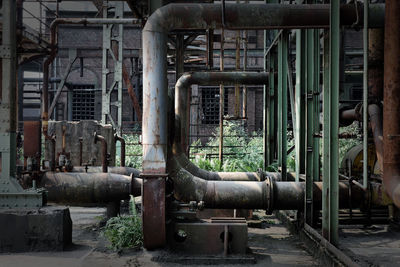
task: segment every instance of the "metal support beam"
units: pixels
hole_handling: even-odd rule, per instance
[[[6,0],[2,2],[1,10],[2,18],[2,40],[0,57],[1,59],[1,82],[0,93],[1,97],[0,106],[0,112],[2,119],[0,122],[0,148],[1,162],[0,185],[0,208],[17,208],[38,207],[43,205],[43,190],[38,190],[35,188],[28,190],[23,190],[16,178],[16,149],[17,110],[16,79],[17,62],[16,45],[16,2],[13,0]]]
[[[363,187],[366,188],[368,187],[368,107],[368,48],[369,50],[368,42],[369,44],[368,35],[368,26],[369,4],[369,0],[365,0],[364,3],[364,18],[363,41],[363,62],[364,60],[363,69]]]
[[[72,67],[75,62],[77,58],[77,49],[69,49],[69,63],[65,71],[65,73],[63,77],[58,85],[57,90],[53,98],[53,100],[50,106],[49,111],[49,117],[51,117],[54,110],[58,101],[59,96],[61,95],[62,89],[63,89],[65,85],[69,75],[72,69]]]
[[[329,65],[324,60],[324,75],[329,70],[329,77],[324,77],[323,110],[324,114],[323,137],[323,189],[322,233],[325,238],[335,245],[338,244],[338,182],[339,175],[338,170],[338,133],[339,117],[338,119],[339,110],[338,106],[339,100],[339,79],[340,73],[339,68],[340,46],[340,0],[332,0],[330,4],[331,8],[330,15],[330,21],[329,42],[324,42],[329,45],[329,54],[327,54],[327,47],[324,47],[324,59],[329,56]]]
[[[304,174],[305,172],[306,147],[305,140],[305,133],[306,133],[304,125],[306,124],[305,114],[306,86],[306,72],[305,74],[306,66],[306,50],[305,52],[306,45],[305,34],[305,30],[296,30],[296,83],[295,98],[296,120],[295,134],[296,168],[296,181],[299,181],[300,174]]]
[[[103,52],[102,75],[102,112],[101,121],[105,124],[110,122],[120,135],[122,131],[122,95],[123,79],[122,75],[123,53],[123,24],[111,24],[109,25],[103,25]],[[123,17],[123,2],[119,1],[111,4],[106,2],[103,6],[103,18],[108,18],[110,7],[113,7],[114,14],[114,18],[119,19]],[[110,106],[114,106],[117,107],[117,118],[113,117]],[[117,92],[117,100],[112,102],[111,101],[111,94],[115,89]],[[113,70],[110,71],[108,61],[110,55],[113,61]],[[118,51],[117,55],[113,51],[113,45],[114,41]],[[109,75],[113,73],[113,78],[111,81]]]
[[[282,175],[282,180],[286,181],[287,167],[287,90],[287,69],[288,41],[288,32],[283,32],[280,37],[278,44],[278,109],[278,165],[280,166]]]
[[[312,192],[314,163],[313,158],[314,145],[313,141],[314,129],[314,92],[315,88],[314,81],[314,75],[317,75],[314,72],[314,30],[306,30],[306,80],[307,88],[305,97],[306,99],[306,167],[305,171],[306,183],[305,211],[305,222],[312,226],[313,210],[313,197]]]

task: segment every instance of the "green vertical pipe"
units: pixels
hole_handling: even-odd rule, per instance
[[[278,44],[278,104],[278,145],[278,163],[281,168],[282,180],[286,180],[287,166],[287,66],[288,44],[288,32],[283,32],[280,37]]]
[[[276,102],[277,97],[276,90],[276,84],[275,73],[277,60],[276,55],[275,49],[271,51],[270,64],[270,86],[268,94],[269,102],[269,110],[268,108],[269,116],[268,114],[269,122],[268,128],[269,130],[269,140],[268,138],[269,146],[269,164],[272,164],[274,162],[276,153],[276,143],[277,138],[276,129],[277,122],[276,118],[277,100]]]
[[[296,181],[299,181],[300,174],[305,174],[305,156],[306,152],[305,139],[305,128],[304,126],[306,121],[305,118],[305,88],[306,90],[305,81],[305,71],[306,67],[305,56],[305,30],[296,30],[296,83],[295,98],[296,120],[295,134],[296,170]]]
[[[314,114],[315,116],[314,107],[314,87],[315,89],[314,80],[315,82],[314,75],[315,75],[314,70],[314,30],[306,30],[306,67],[307,65],[306,74],[306,82],[307,86],[306,101],[306,119],[307,117],[306,126],[306,167],[305,171],[306,183],[305,211],[306,224],[312,225],[313,212],[312,208],[313,196],[313,183],[314,157],[313,153],[314,149],[314,136]]]
[[[314,97],[313,95],[314,101],[314,114],[313,118],[314,122],[313,160],[313,166],[314,164],[313,173],[313,181],[320,181],[320,138],[316,136],[319,135],[320,131],[320,47],[320,30],[315,30],[314,33]]]
[[[364,18],[363,41],[363,98],[363,187],[366,188],[368,187],[368,112],[368,70],[368,47],[369,49],[368,42],[369,44],[368,35],[368,30],[369,0],[364,0]]]
[[[329,181],[330,166],[329,161],[330,157],[329,146],[330,122],[330,113],[329,96],[330,94],[329,77],[329,31],[324,29],[323,61],[323,146],[322,175],[323,179],[322,202],[322,234],[327,240],[329,237],[329,202],[329,191],[330,186]]]
[[[338,139],[339,121],[338,117],[339,111],[339,80],[340,72],[339,68],[340,48],[340,0],[332,0],[330,4],[330,21],[329,44],[329,88],[328,92],[324,91],[324,138],[323,142],[324,156],[324,176],[324,180],[328,180],[329,186],[326,197],[323,212],[323,235],[334,245],[338,245],[338,194],[338,153]],[[324,220],[327,215],[329,220]]]
[[[269,121],[268,116],[268,110],[270,106],[269,102],[269,98],[268,93],[269,95],[270,79],[269,77],[268,84],[263,86],[263,160],[264,158],[263,164],[263,168],[265,172],[270,163],[269,156],[269,148],[270,150],[269,138],[270,134],[268,125]],[[263,32],[264,44],[264,70],[265,72],[269,72],[270,68],[270,54],[266,55],[267,47],[267,37],[268,31],[264,30]],[[265,3],[268,1],[264,1]]]

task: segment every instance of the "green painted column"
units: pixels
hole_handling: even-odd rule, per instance
[[[305,173],[305,169],[306,147],[305,142],[306,128],[304,127],[306,123],[305,112],[306,79],[306,72],[305,74],[306,66],[306,57],[305,49],[306,47],[305,30],[296,30],[296,83],[295,98],[296,120],[295,134],[296,170],[296,181],[299,181],[299,175]]]
[[[306,180],[305,213],[305,219],[307,224],[312,225],[313,211],[313,186],[314,154],[314,114],[315,116],[314,107],[314,92],[315,88],[314,71],[314,30],[306,30],[306,52],[307,56],[306,63],[307,68],[306,71],[306,82],[307,86],[306,101],[306,168],[305,172]]]
[[[323,110],[324,114],[323,137],[323,207],[322,235],[334,245],[338,245],[338,164],[338,153],[339,107],[339,76],[340,36],[340,0],[332,0],[330,4],[331,8],[330,21],[329,42],[324,42],[329,45],[329,65],[324,60],[324,74],[329,70],[329,79],[324,76],[324,91]],[[326,47],[324,47],[324,59],[328,56]],[[329,66],[328,70],[326,68]]]
[[[320,140],[319,136],[321,128],[320,123],[320,71],[321,67],[320,62],[320,53],[321,49],[320,40],[320,34],[321,30],[314,30],[314,56],[313,54],[314,62],[314,97],[313,95],[314,101],[314,125],[313,148],[313,162],[314,166],[313,171],[313,181],[320,181]]]
[[[280,37],[278,44],[278,164],[281,168],[282,180],[286,181],[287,167],[287,66],[288,44],[288,36],[287,32],[283,32]]]

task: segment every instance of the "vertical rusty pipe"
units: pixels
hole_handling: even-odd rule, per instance
[[[376,104],[372,104],[368,106],[368,112],[371,128],[373,134],[375,146],[376,153],[379,166],[381,171],[383,170],[383,147],[384,147],[383,143],[382,122],[382,115],[381,108]]]
[[[386,191],[393,200],[396,206],[400,208],[400,125],[399,121],[400,115],[400,48],[400,1],[394,0],[386,0],[385,17],[384,72],[384,89],[383,130],[383,143],[384,147],[383,152],[383,183]]]
[[[107,150],[107,142],[105,138],[103,136],[99,135],[95,132],[94,135],[94,141],[95,145],[99,140],[101,142],[102,150],[102,172],[107,173],[108,171],[108,167]]]
[[[80,143],[79,148],[80,148],[79,151],[79,166],[82,166],[83,162],[83,137],[80,137],[79,140],[79,145]]]
[[[383,81],[384,75],[383,71],[384,55],[384,30],[380,28],[376,29],[369,29],[369,41],[368,64],[368,85],[369,93],[368,91],[369,102],[373,101],[377,103],[381,102],[383,99]]]
[[[121,138],[123,137],[117,135],[117,134],[114,135],[115,139],[115,142],[119,141],[121,145],[121,167],[125,167],[125,161],[126,153],[125,146],[126,146],[124,138]]]
[[[62,127],[62,153],[65,154],[66,148],[66,127],[64,124]]]

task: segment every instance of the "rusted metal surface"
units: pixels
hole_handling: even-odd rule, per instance
[[[376,104],[372,104],[368,106],[368,112],[370,121],[371,129],[373,134],[374,140],[375,145],[376,155],[380,169],[381,170],[383,170],[383,146],[384,148],[383,142],[382,115],[381,108]]]
[[[40,186],[45,188],[48,192],[48,200],[51,202],[74,204],[106,203],[118,200],[129,199],[129,195],[132,194],[136,196],[140,195],[142,180],[137,178],[133,178],[129,176],[107,173],[84,173],[46,172],[43,176],[40,182]]]
[[[400,113],[400,48],[400,1],[392,0],[386,0],[385,26],[384,63],[384,96],[383,119],[383,183],[387,192],[394,202],[397,207],[400,207],[400,125],[399,121]]]
[[[384,31],[381,27],[377,29],[369,29],[369,41],[368,64],[368,97],[370,102],[378,103],[383,100],[383,81],[384,73],[383,75],[384,63]]]
[[[121,167],[125,167],[125,159],[126,153],[125,148],[126,146],[124,138],[121,138],[123,137],[117,135],[116,133],[114,136],[115,138],[115,142],[119,141],[121,145]]]
[[[205,180],[212,180],[219,181],[217,180],[226,181],[263,181],[267,177],[273,176],[276,180],[280,180],[280,173],[260,172],[214,172],[208,171],[201,169],[189,160],[184,153],[176,152],[173,162],[171,162],[170,168],[173,169],[179,168],[181,167],[193,175]],[[175,166],[179,164],[179,167]]]
[[[142,121],[142,113],[138,98],[134,90],[126,65],[122,62],[122,77],[127,87],[128,93],[133,106],[138,119],[138,121]],[[118,58],[119,51],[118,50],[118,46],[116,42],[113,42],[112,46],[112,50],[116,58]]]
[[[108,166],[108,172],[111,173],[130,176],[131,174],[135,177],[139,177],[140,175],[140,171],[134,168],[128,167],[116,167]],[[80,172],[95,173],[102,172],[102,166],[78,166],[80,167],[74,166],[71,172]]]
[[[226,220],[220,220],[213,222],[205,221],[190,223],[181,222],[173,223],[168,231],[168,238],[171,248],[182,253],[202,255],[224,255],[228,256],[230,254],[246,254],[247,243],[248,235],[246,222],[242,220],[234,222],[229,218]]]
[[[171,177],[174,182],[174,194],[177,199],[185,202],[196,201],[198,202],[203,201],[206,208],[213,208],[232,209],[236,208],[245,209],[263,209],[269,212],[276,210],[304,210],[305,186],[305,182],[286,182],[274,181],[268,177],[264,182],[242,181],[207,181],[193,175],[181,168],[178,172],[171,173]],[[365,204],[367,200],[367,192],[362,187],[354,186],[349,187],[349,183],[345,182],[339,182],[339,208],[359,207]],[[321,209],[322,193],[322,182],[315,182],[313,186],[313,194],[315,202],[314,208]],[[372,203],[380,207],[382,203]]]
[[[160,177],[156,178],[143,178],[142,197],[142,219],[144,242],[144,247],[151,250],[165,246],[166,242],[165,207],[165,177]]]
[[[107,142],[105,138],[103,136],[99,135],[95,132],[94,135],[94,144],[98,143],[96,142],[101,142],[102,152],[102,172],[106,173],[108,172],[107,167],[108,169],[108,159],[107,146]]]
[[[41,149],[41,125],[40,121],[24,121],[24,156],[25,158],[30,157],[34,157],[32,158],[39,156],[39,160],[40,159]]]

